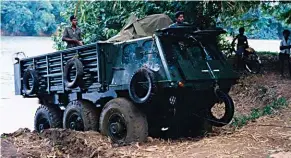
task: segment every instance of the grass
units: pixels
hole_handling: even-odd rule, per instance
[[[278,56],[278,52],[264,51],[257,51],[259,52],[255,52],[259,55],[265,55]]]
[[[260,109],[258,108],[256,108],[252,109],[250,114],[246,115],[235,116],[234,119],[234,121],[230,124],[235,127],[240,128],[247,124],[248,122],[253,121],[261,117],[266,115],[270,115],[274,113],[276,109],[277,110],[280,109],[280,108],[288,106],[288,104],[286,98],[282,97],[267,105],[265,107]]]

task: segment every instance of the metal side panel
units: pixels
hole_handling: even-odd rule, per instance
[[[20,68],[20,64],[18,63],[16,64],[14,64],[14,81],[15,91],[15,95],[21,95],[21,79]]]
[[[169,70],[167,63],[165,58],[163,48],[162,50],[160,39],[159,40],[158,36],[154,35],[154,36],[157,46],[161,60],[162,63],[165,70],[166,76],[167,76],[167,80],[172,80]]]

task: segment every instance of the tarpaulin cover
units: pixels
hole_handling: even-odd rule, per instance
[[[106,41],[107,42],[120,42],[129,40],[148,36],[152,36],[156,30],[161,29],[167,27],[171,24],[173,23],[169,16],[168,16],[164,14],[154,14],[145,17],[141,19],[138,19],[135,15],[131,15],[128,19],[126,24],[116,36],[114,36]]]

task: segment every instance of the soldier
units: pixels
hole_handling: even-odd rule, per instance
[[[284,30],[283,32],[283,36],[284,36],[281,42],[280,43],[280,51],[279,55],[281,76],[283,77],[284,75],[284,66],[285,60],[287,60],[289,69],[290,77],[291,75],[291,68],[290,57],[291,41],[289,38],[290,32],[289,30]]]
[[[232,46],[234,46],[236,40],[238,40],[236,53],[237,61],[237,68],[238,70],[242,69],[241,63],[242,65],[242,58],[241,60],[242,54],[243,53],[244,53],[246,48],[250,47],[248,46],[248,42],[247,38],[244,34],[245,30],[242,26],[240,29],[239,27],[239,34],[234,38],[232,42]]]
[[[179,11],[175,13],[175,21],[177,21],[169,26],[171,28],[175,28],[180,25],[185,24],[189,24],[185,22],[184,21],[184,12],[183,11]]]
[[[70,48],[83,45],[81,34],[81,30],[78,26],[77,28],[77,20],[75,16],[73,15],[70,17],[71,25],[70,27],[66,27],[63,33],[62,41],[68,42],[67,43],[67,48]]]

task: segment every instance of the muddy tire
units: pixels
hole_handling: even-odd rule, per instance
[[[37,132],[41,132],[45,129],[52,128],[62,128],[62,112],[60,108],[55,105],[41,105],[37,110],[35,114],[34,121],[34,128]]]
[[[224,105],[225,111],[222,117],[218,118],[211,112],[211,109],[209,109],[209,116],[211,125],[218,127],[221,127],[227,125],[232,119],[234,115],[234,104],[232,99],[228,94],[223,92],[223,91],[218,90],[217,92],[218,102],[224,102]]]
[[[109,136],[114,143],[121,144],[128,144],[132,142],[141,142],[145,141],[148,135],[148,125],[146,117],[138,108],[134,106],[132,102],[124,98],[117,98],[108,102],[104,107],[101,113],[100,122],[100,130],[103,135]]]
[[[84,85],[83,78],[84,71],[83,69],[83,65],[81,61],[79,59],[73,58],[74,59],[70,59],[66,64],[64,68],[64,78],[63,76],[65,86],[68,88],[84,87],[82,86]],[[75,78],[73,79],[71,79],[71,73],[75,73]],[[73,67],[74,67],[76,72],[73,71]]]
[[[98,108],[95,107],[94,104],[88,101],[84,100],[78,100],[76,101],[72,101],[66,108],[64,112],[63,121],[63,127],[69,129],[80,131],[87,131],[91,130],[96,131],[98,130],[99,116],[100,113]]]

